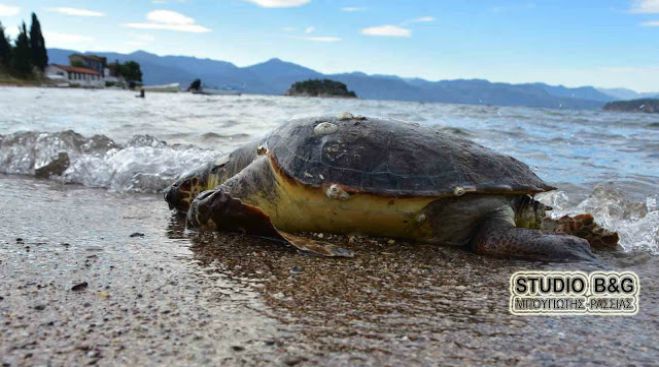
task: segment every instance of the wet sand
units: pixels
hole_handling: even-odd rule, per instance
[[[536,365],[655,365],[659,357],[659,282],[656,278],[659,258],[648,254],[597,253],[601,264],[555,264],[489,259],[455,249],[375,239],[334,236],[329,240],[356,251],[355,259],[326,259],[304,255],[277,244],[241,235],[186,232],[180,219],[171,216],[163,200],[157,195],[117,194],[101,190],[18,177],[0,176],[0,339],[0,364],[4,366],[41,365],[301,365]],[[632,317],[521,317],[508,314],[508,279],[514,271],[525,269],[590,270],[603,269],[636,271],[641,279],[640,313]]]

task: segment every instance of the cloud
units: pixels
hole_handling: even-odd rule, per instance
[[[434,22],[435,20],[435,18],[431,16],[422,16],[424,17],[419,17],[414,19],[409,22],[414,23],[419,23],[430,22]]]
[[[366,9],[363,7],[342,7],[340,10],[344,12],[358,12],[363,11]]]
[[[66,7],[57,7],[55,8],[49,8],[48,11],[54,12],[62,14],[71,16],[92,17],[102,17],[106,15],[101,12],[86,9]]]
[[[634,0],[631,11],[635,13],[659,13],[659,0]]]
[[[647,27],[659,27],[659,21],[649,21],[641,23],[642,26]]]
[[[20,11],[20,7],[2,4],[0,4],[0,16],[13,16],[18,15]]]
[[[319,42],[329,43],[338,42],[342,40],[341,38],[333,36],[308,36],[307,37],[303,37],[299,38],[308,41]]]
[[[306,34],[310,34],[314,32],[315,31],[315,27],[311,26],[307,27],[304,31]]]
[[[384,25],[378,26],[370,27],[362,29],[361,34],[369,36],[394,37],[398,37],[407,38],[411,36],[411,32],[409,29],[394,25]]]
[[[156,10],[148,13],[146,17],[148,22],[138,23],[127,23],[122,25],[125,27],[136,29],[165,30],[194,33],[204,33],[212,31],[210,29],[200,25],[192,18],[177,12],[166,10]]]
[[[72,46],[79,47],[83,43],[89,43],[94,41],[94,38],[89,36],[78,34],[74,34],[54,32],[46,32],[45,35],[49,47],[61,47]]]
[[[297,7],[302,6],[307,4],[312,0],[244,0],[253,3],[261,7],[268,8],[278,8]]]
[[[416,23],[425,23],[434,22],[435,20],[435,18],[431,16],[424,16],[420,17],[408,20],[401,23],[402,26],[408,25]]]

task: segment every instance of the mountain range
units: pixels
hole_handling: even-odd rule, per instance
[[[223,61],[183,56],[161,56],[142,51],[127,54],[108,52],[93,52],[97,56],[107,57],[109,62],[134,60],[141,65],[145,85],[165,84],[178,82],[185,86],[195,79],[200,78],[205,85],[217,88],[231,88],[245,93],[281,95],[295,82],[308,79],[325,78],[343,82],[361,98],[368,99],[414,101],[488,105],[583,109],[601,108],[604,104],[613,100],[638,98],[638,93],[625,89],[599,89],[589,86],[574,88],[537,83],[518,84],[496,83],[480,79],[465,79],[432,81],[416,78],[404,78],[388,75],[370,75],[359,72],[332,74],[324,74],[297,64],[274,58],[259,64],[243,67],[239,67],[229,62]],[[77,51],[60,49],[49,49],[49,58],[51,63],[68,64],[68,56]]]

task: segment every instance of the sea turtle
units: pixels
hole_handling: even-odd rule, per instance
[[[534,194],[556,189],[537,177],[527,165],[509,156],[500,154],[452,133],[422,125],[387,119],[366,118],[345,113],[341,116],[298,119],[283,124],[263,138],[239,148],[220,160],[183,175],[167,190],[165,197],[171,208],[187,215],[187,225],[212,230],[240,231],[287,243],[301,250],[329,256],[352,256],[351,251],[314,239],[293,234],[301,232],[351,233],[417,240],[434,243],[467,247],[477,253],[495,256],[547,260],[593,259],[588,241],[571,235],[544,232],[539,229],[547,207],[533,199]]]

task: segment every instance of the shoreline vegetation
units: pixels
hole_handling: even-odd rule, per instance
[[[0,86],[5,87],[9,86],[20,87],[45,87],[53,85],[47,78],[40,77],[24,78],[19,78],[15,77],[3,70],[0,70]]]
[[[108,64],[106,59],[92,55],[78,54],[69,55],[70,65],[49,64],[49,57],[45,39],[42,33],[40,22],[36,14],[32,12],[29,30],[24,21],[19,28],[19,33],[13,41],[6,35],[4,27],[0,21],[0,86],[71,87],[90,87],[95,88],[128,86],[132,89],[142,85],[142,73],[140,64],[130,60],[123,63],[116,62]]]
[[[354,98],[358,98],[354,91],[349,91],[346,84],[336,81],[328,79],[309,79],[304,81],[299,81],[292,84],[285,94],[287,96],[325,97]]]
[[[35,13],[32,12],[29,33],[25,21],[19,28],[19,32],[13,43],[5,33],[4,26],[0,23],[0,84],[19,85],[28,85],[43,84],[45,78],[43,73],[48,65],[48,53],[46,49],[45,41],[41,29],[41,25]]]
[[[610,102],[604,105],[603,110],[607,111],[626,112],[649,113],[659,113],[659,99],[646,98],[640,99],[621,101]]]

